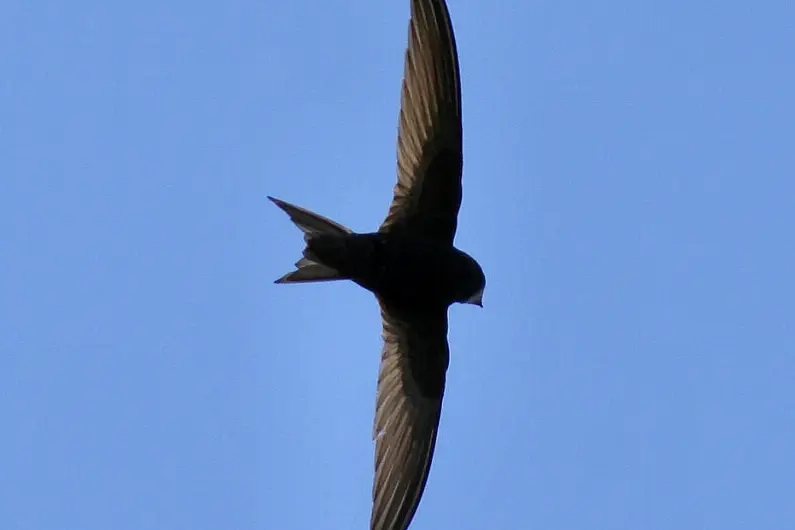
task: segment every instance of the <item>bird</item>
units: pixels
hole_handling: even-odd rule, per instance
[[[408,38],[401,91],[397,147],[397,181],[387,215],[376,232],[359,234],[332,220],[301,207],[268,196],[304,234],[305,248],[295,270],[276,280],[280,284],[349,280],[372,292],[381,306],[383,347],[378,377],[373,435],[375,443],[375,463],[370,530],[407,530],[415,514],[428,478],[436,442],[449,359],[448,330],[448,309],[454,302],[481,306],[487,278],[477,260],[453,246],[461,200],[463,163],[460,76],[457,49],[449,11],[444,0],[411,0]]]

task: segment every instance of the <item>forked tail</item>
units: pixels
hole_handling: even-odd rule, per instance
[[[295,264],[298,269],[277,279],[276,283],[316,282],[347,279],[347,277],[333,265],[335,255],[344,255],[346,251],[346,241],[353,232],[349,229],[327,218],[302,208],[269,196],[267,197],[289,215],[290,219],[304,232],[304,239],[307,245],[303,252],[303,257]],[[322,258],[326,258],[325,264]]]

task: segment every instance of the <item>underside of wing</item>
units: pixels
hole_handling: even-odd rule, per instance
[[[385,344],[379,374],[374,431],[374,438],[376,442],[371,530],[403,530],[407,528],[415,513],[427,480],[436,440],[449,355],[447,340],[447,318],[445,309],[422,315],[400,315],[390,310],[382,302],[383,332]]]
[[[457,216],[461,201],[462,145],[461,108],[459,70],[455,40],[448,10],[443,0],[412,0],[408,47],[406,52],[399,121],[398,148],[398,179],[388,214],[380,230],[385,231],[412,229],[439,240],[452,243],[457,225]]]

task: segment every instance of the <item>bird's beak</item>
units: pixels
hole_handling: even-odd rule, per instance
[[[476,305],[482,308],[483,307],[482,302],[483,293],[483,289],[480,289],[472,296],[468,299],[467,298],[466,303]]]

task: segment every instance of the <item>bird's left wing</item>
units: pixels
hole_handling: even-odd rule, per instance
[[[379,373],[374,431],[374,438],[376,442],[371,530],[403,530],[407,528],[416,511],[427,480],[435,445],[449,357],[447,338],[447,309],[442,307],[417,314],[401,314],[389,308],[381,300],[384,346]]]

